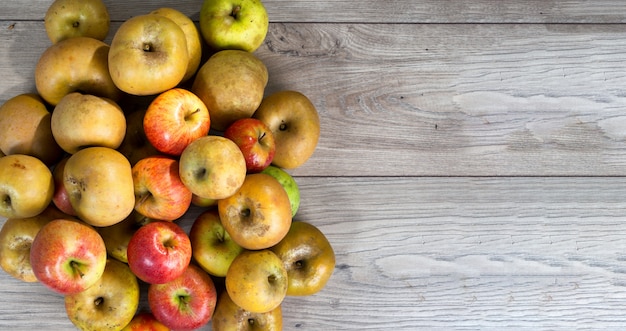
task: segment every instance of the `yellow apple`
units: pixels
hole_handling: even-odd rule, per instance
[[[219,297],[212,321],[212,331],[242,331],[246,330],[253,331],[279,331],[283,330],[283,326],[282,309],[281,305],[268,312],[262,313],[256,313],[250,312],[236,305],[229,296],[227,291],[223,291]]]
[[[91,37],[99,40],[103,40],[107,37],[110,26],[110,19],[107,7],[101,0],[55,0],[48,9],[44,17],[44,26],[47,34],[52,43],[73,37]]]
[[[36,216],[45,210],[52,201],[54,190],[54,181],[52,175],[52,171],[40,160],[32,156],[21,154],[14,154],[0,157],[0,216],[8,218],[24,218]]]

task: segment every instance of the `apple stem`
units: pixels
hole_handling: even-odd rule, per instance
[[[242,6],[238,5],[234,7],[232,11],[230,16],[231,16],[236,19],[237,19],[237,17],[241,9],[241,7]]]
[[[78,21],[75,21],[75,23],[74,21],[72,25],[74,28],[78,28],[80,24],[80,22]]]
[[[84,275],[78,267],[79,267],[79,264],[75,261],[71,261],[70,264],[73,270],[75,270],[82,279],[84,276]]]
[[[104,298],[100,297],[98,297],[95,301],[94,299],[94,304],[97,306],[101,305],[104,301]]]

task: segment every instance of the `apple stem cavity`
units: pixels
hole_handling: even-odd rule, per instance
[[[94,304],[95,306],[99,306],[104,302],[104,298],[103,297],[99,297],[94,300]]]
[[[82,278],[84,277],[84,273],[80,270],[80,264],[76,261],[71,261],[70,263],[70,267]]]
[[[230,16],[234,18],[235,19],[239,18],[238,17],[238,15],[241,9],[241,7],[242,6],[238,5],[234,7],[232,11]]]
[[[79,21],[75,21],[74,23],[73,21],[72,27],[77,28],[80,26],[80,22]]]
[[[144,43],[143,46],[143,51],[146,52],[151,52],[153,51],[153,47],[152,45],[148,43]]]
[[[287,129],[287,124],[283,122],[282,121],[279,127],[279,130],[282,131],[286,131]]]

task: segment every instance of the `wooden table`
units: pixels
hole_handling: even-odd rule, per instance
[[[600,330],[623,330],[626,326],[626,29],[626,8],[622,1],[488,0],[469,1],[413,0],[345,1],[265,0],[271,23],[265,43],[255,54],[267,64],[271,78],[266,93],[292,88],[308,95],[320,112],[322,133],[316,153],[304,166],[292,172],[301,187],[302,205],[297,218],[315,223],[326,234],[336,250],[337,268],[327,287],[316,296],[287,298],[283,306],[285,330]],[[38,57],[49,44],[41,20],[51,1],[2,0],[0,14],[0,102],[20,93],[34,91],[33,74]],[[0,272],[0,330],[73,330],[65,314],[62,298],[35,284],[22,283]],[[115,30],[124,20],[162,6],[174,7],[198,20],[201,1],[158,1],[107,1]],[[192,209],[180,223],[187,227],[201,209]]]

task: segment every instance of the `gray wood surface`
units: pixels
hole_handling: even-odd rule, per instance
[[[265,44],[255,53],[267,64],[271,78],[266,93],[291,88],[305,93],[316,106],[321,116],[322,136],[314,156],[302,167],[292,171],[302,190],[302,206],[297,218],[315,223],[326,234],[337,252],[337,268],[327,287],[316,296],[286,299],[284,306],[285,330],[522,330],[623,330],[626,326],[626,124],[626,5],[620,1],[434,1],[264,1],[272,21]],[[33,74],[36,61],[49,44],[41,20],[51,1],[3,0],[0,6],[0,103],[17,94],[34,91]],[[0,271],[0,330],[73,330],[64,312],[63,299],[37,284],[20,283]],[[201,1],[105,1],[111,13],[113,31],[125,19],[164,6],[175,7],[197,20]],[[200,209],[194,208],[180,222],[187,230]]]

